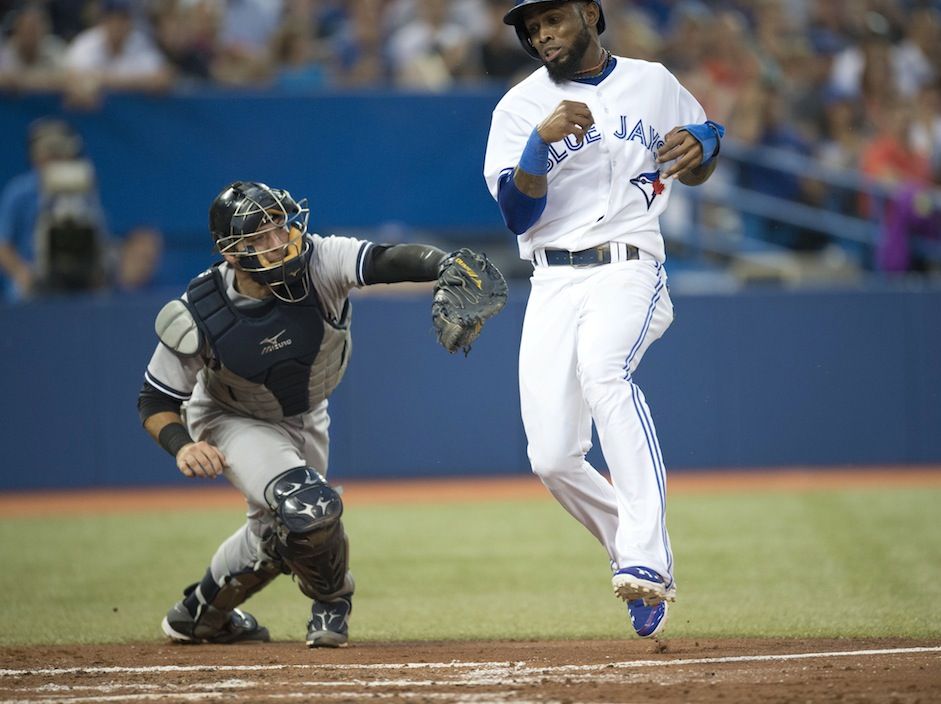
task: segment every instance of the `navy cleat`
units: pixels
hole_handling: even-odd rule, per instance
[[[649,568],[638,566],[631,566],[616,570],[612,578],[612,583],[615,595],[627,602],[642,600],[649,605],[654,605],[660,602],[675,600],[675,588],[672,583],[667,589],[664,578],[657,572]]]
[[[307,644],[309,648],[320,647],[344,647],[348,641],[349,618],[352,608],[351,595],[329,602],[323,602],[315,600],[312,605],[311,618],[308,623]]]
[[[227,613],[210,606],[204,606],[204,616],[197,622],[182,603],[178,602],[168,612],[161,625],[164,634],[175,642],[187,644],[207,643],[220,644],[229,644],[243,642],[267,642],[271,639],[267,628],[259,625],[257,621],[251,614],[235,609]]]
[[[632,626],[637,634],[643,638],[650,638],[661,634],[666,625],[668,617],[668,604],[665,600],[649,606],[642,598],[626,602]]]

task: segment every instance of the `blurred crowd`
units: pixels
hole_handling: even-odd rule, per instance
[[[835,188],[806,173],[783,171],[758,162],[741,165],[734,178],[747,189],[851,216],[878,216],[885,226],[874,268],[905,271],[923,265],[911,242],[913,236],[941,239],[941,203],[936,190],[941,183],[941,0],[602,0],[608,27],[602,41],[617,54],[664,63],[697,96],[711,118],[727,125],[729,136],[742,143],[802,155],[825,167],[845,169],[893,189],[888,205],[852,188]],[[74,109],[94,109],[106,92],[266,88],[295,91],[347,88],[439,91],[488,83],[511,85],[538,67],[522,50],[513,31],[501,21],[512,0],[0,0],[0,93],[56,92]],[[797,250],[819,248],[828,238],[809,229],[755,216],[743,216],[742,227],[750,236]]]
[[[534,68],[501,18],[509,3],[481,0],[0,0],[4,28],[0,58],[0,88],[15,91],[63,91],[72,103],[93,105],[101,90],[128,89],[157,91],[180,86],[267,87],[304,91],[328,87],[390,86],[436,90],[471,81],[514,79]]]

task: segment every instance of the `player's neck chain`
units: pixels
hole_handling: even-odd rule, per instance
[[[606,69],[611,57],[611,53],[607,49],[603,49],[602,59],[599,64],[574,74],[573,78],[579,79],[594,78],[601,75]]]

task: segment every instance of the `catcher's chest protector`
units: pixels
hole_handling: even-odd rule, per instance
[[[210,345],[216,363],[207,366],[207,388],[217,401],[247,415],[269,419],[277,419],[306,412],[332,392],[345,370],[349,348],[349,310],[344,316],[343,327],[334,327],[326,323],[313,290],[305,301],[289,304],[273,299],[246,308],[236,307],[226,294],[224,280],[214,267],[210,273],[193,279],[187,290],[188,303],[200,330]]]

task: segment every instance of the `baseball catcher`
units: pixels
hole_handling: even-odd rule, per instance
[[[432,305],[432,316],[436,335],[440,344],[451,353],[461,348],[467,355],[472,344],[478,337],[485,321],[502,310],[507,300],[507,284],[502,274],[484,253],[478,254],[464,248],[447,256],[440,264]]]
[[[209,229],[222,260],[192,280],[181,297],[168,303],[157,316],[155,327],[160,340],[147,367],[137,405],[145,430],[174,458],[179,471],[187,477],[212,478],[223,475],[244,494],[248,508],[246,522],[219,546],[201,579],[190,584],[164,617],[161,629],[171,640],[186,643],[228,643],[269,640],[268,630],[239,606],[281,574],[291,574],[301,592],[312,600],[305,641],[309,647],[336,647],[346,645],[354,587],[341,495],[326,481],[329,435],[328,399],[343,377],[350,358],[352,308],[348,293],[355,288],[380,283],[436,281],[435,316],[449,332],[442,341],[449,349],[466,348],[476,339],[484,320],[502,308],[506,286],[502,276],[486,258],[464,249],[452,255],[425,244],[382,245],[350,237],[323,237],[309,233],[307,200],[295,200],[288,191],[256,182],[235,182],[225,188],[210,205]]]

